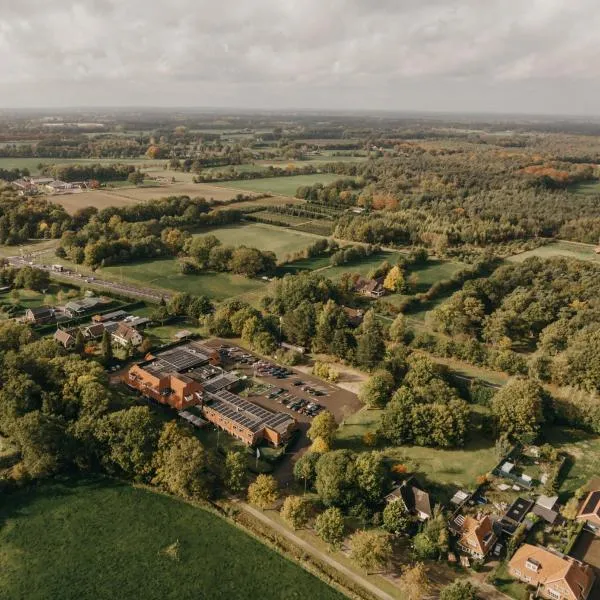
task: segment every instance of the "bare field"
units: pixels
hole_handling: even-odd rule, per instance
[[[107,189],[87,191],[79,193],[48,196],[51,201],[62,205],[68,212],[72,213],[81,208],[92,206],[102,209],[113,206],[124,206],[138,203],[153,199],[170,196],[187,195],[191,197],[203,197],[209,200],[228,200],[234,198],[241,191],[213,186],[207,184],[177,183],[154,187],[128,187],[111,190]],[[282,204],[281,199],[277,204]]]

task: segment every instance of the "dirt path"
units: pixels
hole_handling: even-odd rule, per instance
[[[383,600],[395,600],[394,598],[364,578],[358,575],[337,561],[327,554],[317,549],[279,524],[271,520],[260,511],[243,502],[236,503],[249,513],[281,534],[303,549],[309,552],[321,560],[334,568],[356,583]]]

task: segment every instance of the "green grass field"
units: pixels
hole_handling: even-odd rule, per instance
[[[329,184],[341,178],[339,175],[331,174],[314,174],[310,175],[304,175],[264,178],[249,180],[238,180],[215,183],[216,186],[245,190],[253,192],[262,193],[268,192],[279,195],[295,196],[298,187],[312,185],[316,183]]]
[[[201,598],[239,600],[259,597],[266,600],[312,598],[342,600],[343,596],[299,567],[213,514],[162,495],[116,482],[100,480],[68,483],[49,483],[4,497],[0,514],[0,597],[8,599],[47,600],[54,598],[64,600],[110,600],[118,598],[141,598],[152,600]]]
[[[402,253],[396,252],[382,252],[370,256],[361,261],[328,268],[321,273],[333,281],[339,280],[344,273],[357,273],[364,277],[374,268],[378,267],[382,262],[387,261],[391,264],[395,264],[402,255]]]
[[[387,459],[391,462],[404,464],[422,480],[440,501],[448,501],[452,494],[458,488],[475,489],[477,477],[490,471],[497,463],[494,440],[476,433],[463,449],[442,449],[414,446],[393,447],[389,446],[380,448]],[[363,408],[353,415],[345,419],[337,434],[336,446],[358,450],[366,449],[361,437],[366,433],[376,431],[380,422],[382,411]]]
[[[196,295],[204,295],[214,300],[222,300],[232,297],[237,296],[263,288],[265,284],[257,279],[249,279],[245,277],[228,273],[217,273],[211,272],[195,275],[184,275],[180,272],[177,259],[165,258],[117,266],[106,267],[100,270],[99,274],[105,274],[117,281],[123,279],[139,285],[145,285],[155,288],[188,293]]]
[[[600,194],[600,181],[596,181],[594,182],[589,182],[577,183],[569,186],[569,191],[579,195],[596,195]]]
[[[542,258],[549,258],[559,256],[594,262],[600,264],[600,254],[596,254],[594,251],[595,246],[588,244],[564,241],[553,242],[535,249],[531,250],[509,257],[507,260],[511,262],[522,262],[528,258],[535,256]]]
[[[198,234],[203,235],[210,234],[214,235],[225,245],[238,246],[243,245],[257,248],[263,251],[273,251],[280,260],[284,255],[302,250],[314,242],[319,236],[261,223],[250,223],[243,225],[235,225],[223,227]]]

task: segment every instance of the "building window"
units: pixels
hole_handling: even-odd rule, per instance
[[[549,595],[557,600],[560,600],[561,596],[561,595],[557,590],[550,588],[547,589]]]

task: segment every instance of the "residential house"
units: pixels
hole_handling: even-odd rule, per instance
[[[136,347],[142,343],[144,337],[134,328],[129,326],[125,323],[121,322],[112,334],[112,341],[126,348],[129,345]]]
[[[587,600],[595,580],[595,576],[590,566],[565,555],[556,554],[545,548],[524,543],[515,553],[509,563],[509,573],[514,577],[536,588],[537,596],[551,600]]]
[[[35,325],[38,325],[55,322],[55,316],[54,309],[50,307],[44,306],[39,307],[27,309],[25,313],[25,320]]]
[[[558,496],[550,496],[540,495],[536,501],[531,511],[533,513],[548,523],[552,525],[556,523],[560,516],[558,510]]]
[[[108,298],[92,296],[69,302],[64,306],[64,311],[67,316],[73,318],[83,316],[89,313],[100,305],[112,302],[112,300]]]
[[[96,340],[102,338],[105,328],[103,323],[93,323],[81,327],[81,330],[86,340]]]
[[[484,559],[493,546],[497,538],[493,530],[493,525],[489,516],[475,517],[459,515],[455,517],[453,524],[458,527],[459,536],[458,547],[464,552],[477,559]]]
[[[60,329],[57,329],[53,337],[56,342],[60,344],[65,348],[68,349],[72,348],[75,344],[76,340],[74,333],[77,332]]]
[[[122,310],[119,310],[108,313],[94,315],[91,320],[97,323],[102,323],[107,321],[118,320],[116,321],[123,320],[128,315],[126,311]]]
[[[430,495],[417,486],[415,480],[411,477],[395,488],[391,493],[386,496],[386,502],[401,501],[407,512],[416,516],[420,521],[425,521],[433,516],[433,504]]]
[[[386,294],[386,290],[383,286],[383,278],[373,279],[366,279],[359,277],[356,282],[354,288],[357,293],[373,298],[380,298]]]
[[[348,325],[355,328],[361,325],[364,317],[364,311],[361,309],[356,309],[344,306],[343,309],[347,316]]]
[[[600,536],[600,488],[589,492],[583,501],[577,516],[577,520],[585,522],[588,529]]]
[[[512,536],[521,523],[525,520],[526,517],[532,510],[535,503],[531,500],[520,497],[519,496],[507,510],[500,520],[499,523],[503,531],[507,534]]]

